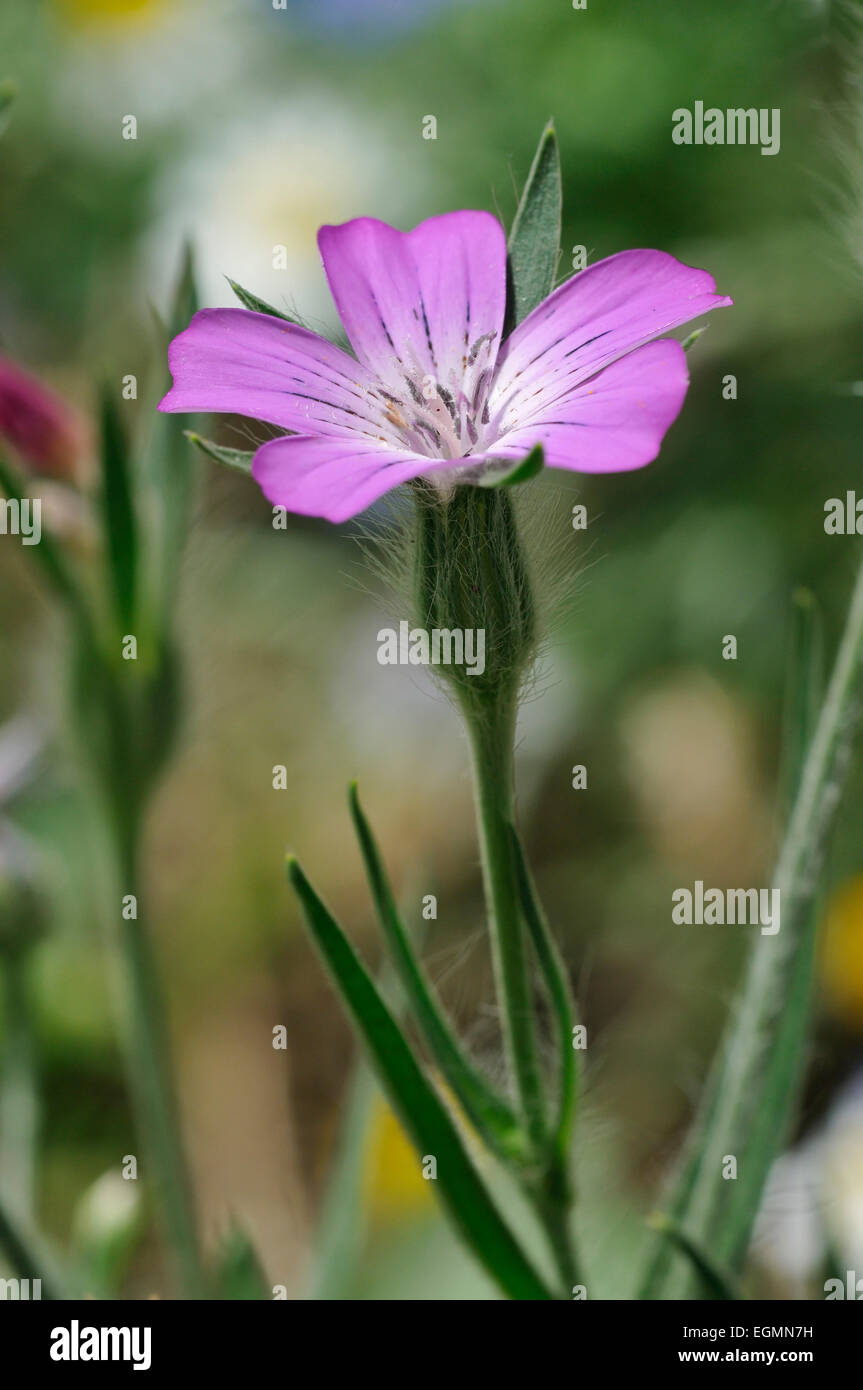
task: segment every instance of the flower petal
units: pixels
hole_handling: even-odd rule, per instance
[[[689,382],[685,353],[678,341],[666,338],[634,350],[564,396],[547,413],[538,412],[534,420],[505,435],[492,451],[493,456],[508,459],[522,457],[539,442],[543,444],[547,466],[588,473],[626,471],[642,467],[653,460],[659,452],[664,435],[677,416],[683,404]]]
[[[523,423],[538,406],[544,409],[565,392],[631,350],[713,308],[731,305],[731,299],[715,293],[715,283],[710,273],[684,265],[666,253],[654,250],[629,250],[596,263],[571,278],[543,302],[508,337],[499,354],[496,377],[488,405],[493,426],[501,433]]]
[[[174,383],[158,408],[166,412],[208,411],[237,413],[296,431],[312,431],[329,436],[366,436],[394,441],[396,437],[384,414],[385,404],[378,395],[375,380],[359,362],[318,335],[286,321],[241,309],[200,310],[170,345],[169,361]]]
[[[360,218],[342,225],[321,227],[318,240],[329,284],[345,329],[360,360],[391,389],[403,396],[406,378],[416,385],[429,376],[452,392],[469,389],[494,363],[500,343],[506,299],[506,242],[501,224],[487,212],[466,210],[435,216],[405,234],[374,218]]]
[[[447,460],[432,460],[417,454],[386,449],[370,441],[301,436],[290,436],[269,441],[256,452],[252,466],[253,476],[270,502],[297,514],[321,517],[333,522],[341,522],[357,515],[385,494],[401,484],[428,472],[452,468],[454,462]]]

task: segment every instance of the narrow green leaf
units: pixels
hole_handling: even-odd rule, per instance
[[[779,780],[783,818],[786,822],[798,791],[806,756],[815,728],[824,690],[824,639],[822,618],[816,598],[810,590],[799,587],[792,596],[792,627],[784,707],[781,767]]]
[[[5,79],[0,82],[0,136],[4,133],[9,123],[13,103],[17,94],[17,85],[12,79]]]
[[[554,1143],[555,1153],[562,1170],[566,1170],[578,1095],[578,1076],[577,1055],[573,1045],[573,1030],[575,1026],[575,1007],[562,958],[540,903],[516,827],[511,824],[510,829],[519,895],[523,914],[547,989],[556,1021],[559,1041],[559,1074],[560,1096]]]
[[[304,326],[299,319],[291,316],[285,312],[272,306],[253,293],[245,289],[232,279],[226,276],[228,283],[243,307],[253,312],[269,315],[299,326]]]
[[[544,452],[542,444],[537,444],[523,459],[518,462],[509,470],[503,473],[486,473],[479,478],[479,486],[486,488],[508,487],[529,480],[541,472],[544,466]]]
[[[192,431],[186,429],[185,436],[207,456],[235,470],[250,475],[254,451],[245,451],[218,445],[214,442],[204,438]]]
[[[769,1171],[784,1142],[799,1086],[809,1014],[820,872],[849,768],[852,735],[858,723],[859,668],[863,657],[863,571],[861,567],[827,691],[807,753],[773,881],[780,901],[780,931],[759,935],[754,945],[736,1003],[732,1009],[693,1130],[665,1207],[676,1224],[736,1274],[742,1264]],[[640,1296],[668,1300],[691,1297],[691,1271],[669,1257],[665,1247],[654,1248],[650,1253]],[[737,1180],[725,1181],[722,1170],[729,1154],[737,1161]]]
[[[360,805],[356,783],[352,783],[349,790],[350,809],[363,857],[368,880],[380,924],[395,968],[428,1048],[471,1122],[493,1150],[505,1157],[525,1157],[527,1151],[523,1135],[511,1109],[494,1091],[463,1054],[414,950],[404,927],[372,832]]]
[[[355,1291],[360,1259],[368,1224],[367,1215],[368,1200],[365,1185],[366,1156],[376,1105],[382,1103],[380,1086],[365,1049],[361,1047],[354,1063],[322,1200],[315,1238],[315,1257],[309,1296],[314,1301],[340,1301],[352,1297]],[[382,997],[398,996],[393,1013],[401,1023],[406,1002],[399,988],[392,962],[385,959],[378,982]]]
[[[120,420],[112,388],[103,389],[101,406],[102,502],[104,541],[118,621],[122,632],[131,631],[135,608],[138,550],[139,540],[128,446]]]
[[[185,242],[181,255],[180,266],[170,307],[167,328],[169,340],[186,328],[198,307],[198,298],[195,277],[194,251],[190,242]]]
[[[743,1297],[732,1275],[718,1264],[705,1250],[665,1213],[656,1212],[648,1220],[648,1225],[665,1237],[687,1257],[711,1297],[723,1301],[740,1301]]]
[[[549,122],[542,134],[515,217],[508,240],[508,268],[510,277],[505,334],[518,325],[552,290],[559,260],[562,198],[559,152],[553,123]]]
[[[185,439],[188,416],[158,412],[152,411],[152,425],[143,460],[142,473],[146,488],[146,505],[143,509],[146,520],[146,590],[159,628],[165,629],[172,611],[182,556],[186,541],[198,474],[198,461]],[[170,378],[165,371],[164,358],[168,345],[178,333],[187,327],[198,306],[192,247],[187,244],[184,248],[177,280],[164,331],[160,334],[159,395],[170,386]]]
[[[466,1151],[448,1111],[422,1071],[406,1039],[346,936],[310,885],[295,859],[288,859],[288,876],[299,898],[313,939],[359,1032],[365,1042],[389,1099],[420,1155],[433,1155],[437,1161],[437,1188],[450,1215],[474,1253],[510,1297],[521,1300],[548,1300],[552,1297],[505,1225]]]

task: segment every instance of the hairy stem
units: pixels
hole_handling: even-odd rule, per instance
[[[500,700],[486,707],[482,715],[467,718],[472,757],[477,818],[497,992],[503,1015],[503,1028],[506,1051],[526,1131],[536,1151],[542,1151],[546,1138],[542,1088],[525,945],[509,828],[513,819],[513,746],[516,712],[515,701]]]

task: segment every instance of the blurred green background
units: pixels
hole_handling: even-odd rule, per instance
[[[716,314],[690,355],[691,393],[658,461],[639,474],[577,478],[552,473],[529,489],[539,576],[548,551],[573,578],[569,600],[553,614],[536,691],[523,710],[518,776],[521,814],[541,891],[573,975],[591,1040],[581,1134],[584,1237],[606,1273],[596,1296],[625,1297],[642,1221],[685,1129],[747,945],[747,930],[674,927],[670,892],[680,885],[765,885],[781,822],[777,782],[792,592],[803,584],[818,594],[832,645],[848,598],[860,542],[823,533],[824,501],[858,485],[863,404],[848,387],[860,374],[863,222],[856,224],[830,111],[853,115],[853,92],[842,85],[842,36],[825,5],[667,0],[666,4],[493,0],[422,4],[196,0],[8,0],[0,12],[0,75],[18,82],[18,101],[0,149],[0,351],[44,380],[87,421],[99,380],[160,383],[151,311],[168,303],[185,237],[193,241],[203,305],[232,303],[224,275],[329,331],[336,326],[315,244],[316,227],[367,213],[406,227],[437,212],[472,205],[510,220],[542,126],[555,116],[564,171],[564,278],[574,246],[595,260],[627,247],[655,246],[711,271],[736,307]],[[283,533],[254,485],[207,464],[183,571],[181,625],[188,703],[181,747],[151,816],[145,880],[171,1009],[183,1106],[201,1210],[212,1242],[237,1218],[252,1235],[271,1281],[302,1297],[355,1059],[350,1030],[307,942],[281,874],[290,845],[370,960],[379,954],[343,791],[355,775],[409,915],[418,921],[424,893],[438,895],[426,955],[464,1033],[493,1072],[500,1066],[466,755],[456,715],[422,673],[378,666],[376,636],[389,611],[362,569],[355,528],[292,520]],[[63,631],[19,545],[1,540],[0,720],[27,713],[46,745],[37,777],[10,804],[7,821],[38,848],[51,928],[33,958],[41,1080],[40,1212],[59,1240],[86,1225],[82,1195],[111,1217],[123,1154],[136,1152],[114,1020],[105,877],[93,848],[92,813],[63,725]],[[770,1186],[753,1250],[752,1287],[773,1297],[819,1297],[828,1251],[863,1271],[863,869],[860,769],[853,777],[827,877],[817,1023],[798,1136]],[[357,1260],[337,1269],[343,1297],[486,1298],[495,1294],[451,1239],[394,1121],[374,1107],[358,1184],[367,1220]],[[670,113],[692,103],[781,109],[781,151],[673,145]],[[127,1295],[172,1294],[157,1243],[146,1230],[120,1271]],[[52,501],[73,545],[87,551],[86,511],[68,484]],[[145,429],[152,402],[145,389],[124,405],[130,429]],[[248,427],[223,420],[208,432],[241,447]],[[588,508],[587,533],[570,528],[576,500]],[[571,790],[572,765],[587,765],[588,790]],[[724,635],[737,636],[737,661],[722,660]],[[272,789],[273,765],[286,766],[288,790]],[[288,1028],[287,1052],[271,1047],[276,1024]],[[424,116],[437,117],[437,140],[422,139]],[[723,400],[722,378],[737,377],[737,399]],[[286,247],[287,269],[273,270],[273,246]],[[137,117],[137,140],[120,135],[128,114]]]

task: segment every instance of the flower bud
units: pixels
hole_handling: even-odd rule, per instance
[[[83,443],[81,427],[75,415],[64,402],[50,392],[37,380],[6,359],[0,357],[0,440],[6,440],[34,472],[65,480],[74,478]]]

